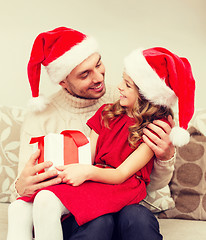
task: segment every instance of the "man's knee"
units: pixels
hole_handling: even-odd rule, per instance
[[[157,220],[151,211],[150,211],[145,207],[141,205],[135,204],[133,205],[131,205],[127,206],[120,211],[118,219],[120,226],[130,228],[130,227],[134,227],[140,229],[148,229],[152,227],[157,227],[155,228],[159,229],[159,225]]]
[[[119,234],[121,237],[121,239],[133,239],[135,235],[137,239],[158,240],[162,239],[162,237],[159,231],[159,224],[153,213],[143,206],[138,204],[133,204],[135,205],[130,205],[125,207],[119,212],[117,220],[117,226]]]
[[[113,231],[114,225],[114,220],[112,214],[106,214],[108,215],[104,215],[97,218],[91,222],[90,223],[92,226],[93,227],[98,231],[101,229],[101,231],[108,231],[109,229],[113,229],[110,231]]]
[[[74,227],[70,233],[70,237],[67,236],[69,236],[67,232],[68,232],[68,227],[67,229],[65,225],[64,227],[64,240],[70,239],[72,240],[81,239],[88,240],[92,239],[93,240],[100,240],[111,239],[114,227],[114,223],[113,216],[112,214],[108,214],[99,217],[79,227],[77,224],[73,224]]]

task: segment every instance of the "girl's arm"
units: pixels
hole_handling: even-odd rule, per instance
[[[150,148],[144,143],[142,143],[119,167],[115,169],[111,168],[100,168],[93,165],[74,164],[70,164],[66,166],[56,168],[62,172],[58,176],[62,178],[62,182],[73,185],[74,186],[78,186],[87,180],[110,184],[119,184],[123,182],[133,175],[143,167],[147,164],[154,154]],[[99,135],[94,132],[91,135],[92,156],[94,159],[96,147],[96,143]],[[94,138],[95,142],[92,141]]]
[[[99,135],[92,129],[90,133],[90,140],[91,154],[92,164],[94,164],[95,155],[96,151],[96,146]]]
[[[144,143],[142,143],[120,166],[115,169],[109,168],[100,168],[93,166],[91,167],[93,167],[89,173],[88,177],[88,181],[89,180],[110,184],[119,184],[123,182],[133,175],[147,164],[153,156],[154,154],[152,150]]]

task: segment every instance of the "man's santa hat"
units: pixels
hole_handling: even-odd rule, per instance
[[[95,39],[75,30],[68,28],[64,27],[60,27],[50,31],[41,33],[37,37],[34,42],[30,58],[28,65],[28,76],[31,88],[33,98],[30,103],[31,109],[34,111],[43,111],[46,107],[46,103],[47,103],[43,97],[39,95],[39,88],[41,68],[41,64],[45,67],[51,79],[55,83],[59,83],[66,78],[73,69],[92,54],[98,51],[98,45]]]
[[[186,58],[179,57],[166,49],[157,47],[157,48],[142,50],[137,49],[125,58],[125,71],[132,79],[138,87],[142,95],[148,100],[157,105],[162,105],[168,107],[172,107],[178,98],[179,118],[179,125],[171,129],[170,138],[174,146],[183,146],[189,142],[190,136],[188,132],[187,133],[188,124],[192,117],[194,112],[195,81],[193,77],[190,64]]]

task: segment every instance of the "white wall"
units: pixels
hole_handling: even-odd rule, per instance
[[[99,41],[102,51],[102,57],[107,69],[107,81],[111,81],[116,84],[121,79],[122,71],[122,61],[125,55],[135,48],[140,47],[146,48],[156,46],[166,47],[177,54],[188,58],[192,66],[197,85],[196,98],[196,107],[201,108],[205,107],[205,99],[206,79],[205,68],[206,62],[205,58],[206,52],[206,0],[148,0],[144,1],[140,0],[35,0],[14,0],[6,1],[0,0],[0,78],[0,104],[25,106],[31,95],[30,88],[28,83],[26,69],[32,45],[35,38],[41,31],[47,31],[59,26],[71,27],[93,36]],[[57,87],[50,83],[44,69],[41,78],[40,92],[46,95],[58,89]]]

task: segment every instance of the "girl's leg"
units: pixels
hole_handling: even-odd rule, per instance
[[[63,240],[63,237],[61,223],[61,216],[64,214],[68,214],[69,212],[64,206],[61,202],[56,196],[55,194],[50,191],[46,190],[41,190],[36,196],[34,200],[33,207],[33,219],[35,236],[35,240]]]
[[[29,203],[21,200],[17,200],[10,204],[8,211],[8,229],[7,240],[21,239],[22,240],[32,240],[32,230],[33,226],[32,219],[32,203]]]

